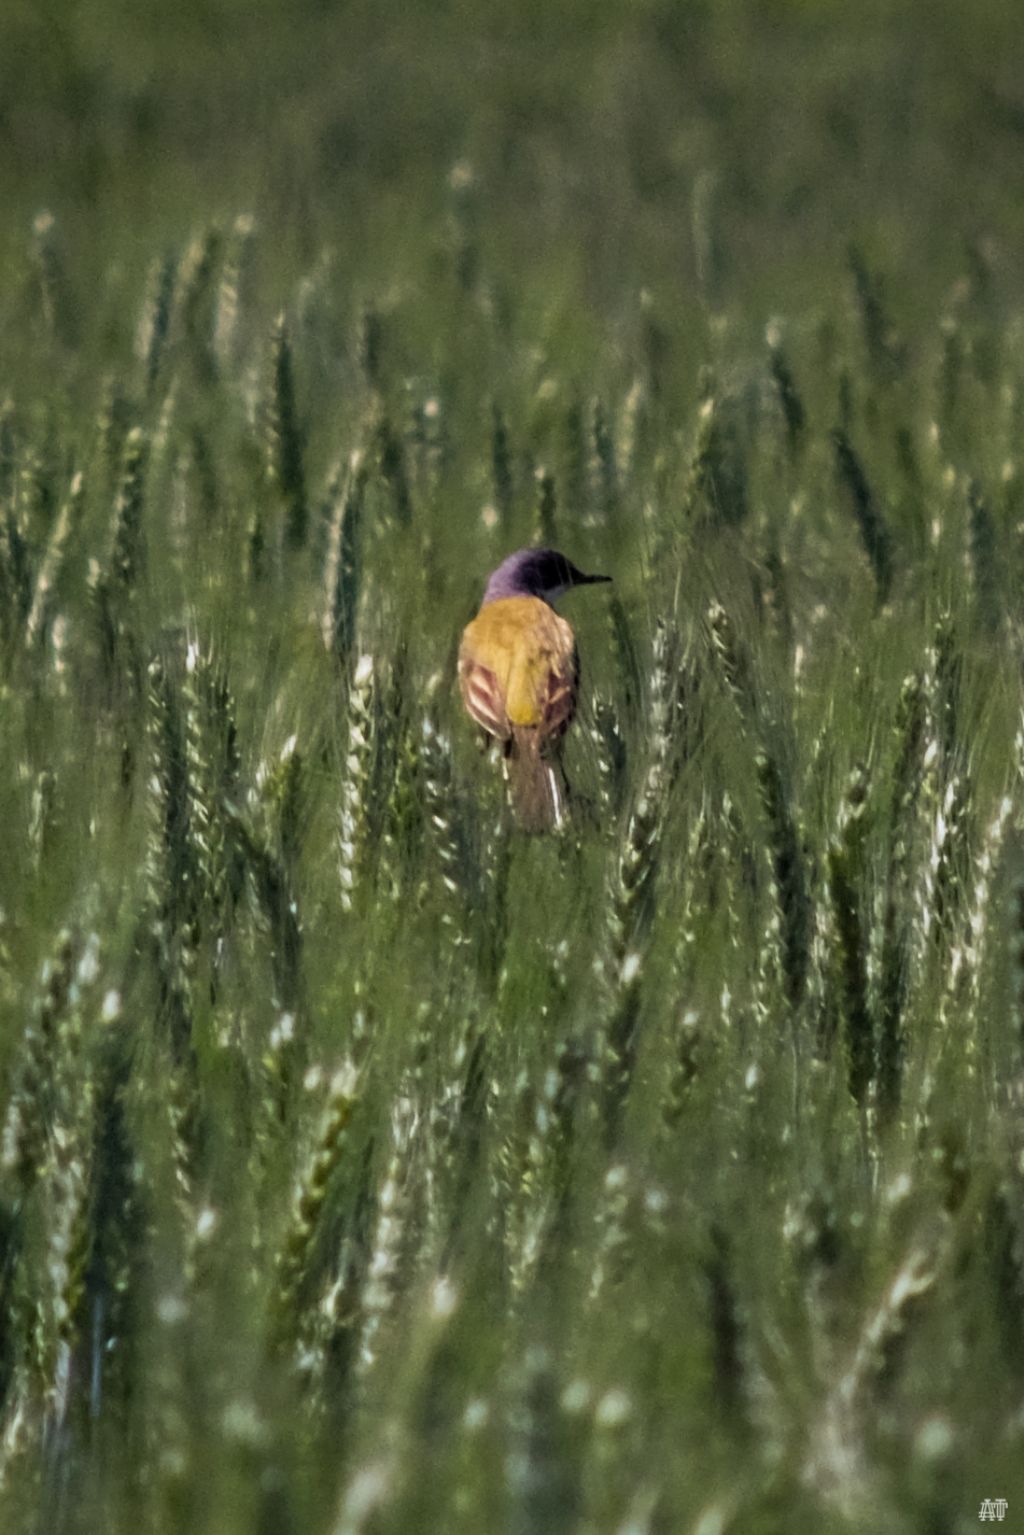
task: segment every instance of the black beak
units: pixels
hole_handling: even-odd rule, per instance
[[[609,576],[600,574],[593,574],[591,575],[582,575],[580,579],[580,584],[587,584],[610,583],[613,578]]]

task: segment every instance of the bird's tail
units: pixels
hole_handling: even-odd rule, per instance
[[[505,764],[510,799],[517,822],[527,832],[540,833],[558,829],[564,824],[567,814],[567,783],[559,762],[543,755],[541,738],[536,727],[512,726],[512,737],[507,746]]]

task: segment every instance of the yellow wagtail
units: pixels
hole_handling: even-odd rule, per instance
[[[566,817],[566,784],[558,759],[558,746],[576,711],[580,664],[572,626],[555,612],[553,602],[574,586],[609,581],[609,576],[583,574],[563,554],[551,549],[525,549],[508,556],[490,576],[479,613],[464,630],[459,653],[459,682],[464,705],[474,720],[501,743],[511,803],[518,822],[526,831],[537,832],[558,828]]]

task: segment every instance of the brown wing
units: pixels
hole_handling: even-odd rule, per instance
[[[579,664],[578,653],[574,645],[571,656],[567,657],[564,665],[551,668],[548,674],[544,697],[540,733],[543,738],[553,741],[565,733],[575,714],[578,694]]]
[[[511,727],[507,716],[505,702],[501,685],[493,671],[464,653],[459,659],[459,685],[464,704],[471,717],[488,733],[505,742],[511,738]]]

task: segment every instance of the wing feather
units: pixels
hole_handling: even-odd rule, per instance
[[[501,740],[510,739],[511,731],[501,687],[493,671],[469,657],[463,657],[460,662],[459,671],[460,689],[464,704],[471,717],[487,732]]]
[[[559,665],[552,666],[548,672],[542,706],[541,733],[544,738],[553,739],[560,737],[568,728],[575,714],[578,694],[578,657],[574,646],[572,653],[564,658]]]

